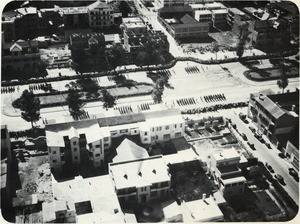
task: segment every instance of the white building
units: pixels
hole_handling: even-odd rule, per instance
[[[213,26],[219,28],[221,28],[227,25],[227,17],[228,13],[227,9],[214,9],[216,10],[211,10],[212,12],[212,18]]]
[[[212,15],[213,15],[212,11],[208,10],[198,10],[200,11],[195,11],[195,19],[200,23],[208,23],[208,24],[212,25]]]
[[[94,167],[99,167],[103,165],[104,158],[111,146],[112,138],[116,138],[125,135],[131,135],[129,136],[139,135],[142,144],[148,145],[153,145],[161,142],[165,142],[173,138],[178,138],[182,136],[184,132],[185,122],[179,110],[171,109],[167,109],[167,110],[133,114],[111,117],[107,117],[96,119],[86,120],[56,124],[51,124],[46,126],[46,135],[48,150],[48,157],[52,171],[60,172],[64,164],[71,164],[76,165],[81,163],[83,157],[87,157],[93,163]]]
[[[132,32],[136,34],[139,34],[147,32],[147,27],[140,17],[130,17],[126,18],[122,18],[122,26],[124,34],[126,33],[124,32]]]
[[[162,156],[155,156],[147,158],[132,161],[113,163],[109,163],[109,174],[113,181],[116,192],[121,204],[126,202],[131,203],[142,203],[147,202],[153,199],[161,198],[169,194],[171,182],[171,177],[169,173],[168,167],[163,160]]]
[[[220,193],[224,195],[224,196],[238,194],[242,194],[244,190],[244,186],[246,181],[245,177],[242,176],[241,169],[237,166],[240,162],[241,158],[240,154],[233,148],[229,149],[226,149],[220,152],[213,153],[210,157],[210,161],[208,167],[211,173],[215,179],[219,186]]]
[[[113,26],[114,25],[114,21],[113,10],[111,6],[98,0],[94,3],[88,6],[88,8],[89,24],[90,28],[98,29],[109,28]]]
[[[75,179],[61,182],[52,182],[53,190],[53,195],[54,199],[53,202],[43,202],[42,207],[43,223],[49,223],[60,222],[65,223],[69,222],[86,223],[100,223],[105,222],[124,223],[124,215],[122,211],[111,181],[109,175],[102,176],[88,178],[76,177]]]

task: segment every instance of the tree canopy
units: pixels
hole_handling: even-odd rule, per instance
[[[123,55],[124,55],[125,51],[122,46],[118,45],[115,45],[105,51],[106,60],[108,64],[111,69],[115,70],[117,66],[121,64]]]
[[[83,79],[78,79],[76,82],[81,90],[85,92],[86,92],[86,98],[98,98],[100,95],[98,91],[99,90],[99,86],[97,82],[94,80],[90,78],[81,78]]]
[[[101,91],[103,103],[103,107],[107,109],[108,108],[110,108],[114,106],[115,104],[115,100],[116,100],[114,96],[113,96],[105,89],[101,90]]]
[[[246,43],[248,39],[248,37],[250,33],[249,28],[249,24],[247,23],[245,23],[243,24],[238,27],[240,32],[239,41],[236,48],[236,53],[239,58],[241,58],[243,55],[245,48]]]
[[[66,102],[67,102],[70,114],[73,118],[76,118],[84,114],[84,110],[82,109],[85,104],[83,100],[82,101],[83,92],[82,94],[79,90],[78,92],[78,84],[71,82],[71,83],[66,85],[66,86],[68,89],[68,94],[66,98]]]
[[[25,121],[30,122],[31,122],[32,127],[33,129],[33,122],[37,122],[40,118],[40,111],[41,105],[40,107],[40,102],[39,98],[34,96],[33,92],[26,90],[24,90],[20,98],[19,104],[20,103],[21,116]]]
[[[119,9],[122,14],[122,17],[128,17],[128,14],[132,13],[131,7],[129,6],[128,2],[124,1],[120,1],[119,5]]]

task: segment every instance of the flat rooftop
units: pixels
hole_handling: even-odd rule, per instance
[[[227,173],[239,171],[241,170],[236,166],[238,165],[228,165],[226,166],[219,166],[218,169],[222,174]]]

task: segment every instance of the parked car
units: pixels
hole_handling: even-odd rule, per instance
[[[258,140],[262,143],[265,143],[265,141],[261,136]]]
[[[267,169],[272,173],[274,173],[274,171],[271,165],[266,165]]]
[[[256,149],[253,143],[247,142],[248,146],[253,150],[257,150]]]
[[[232,123],[232,126],[235,130],[236,128],[236,124],[234,123]]]
[[[256,131],[254,127],[250,126],[249,125],[249,130],[250,128],[251,132],[255,133]]]
[[[246,119],[241,120],[246,124],[249,124],[249,121]]]
[[[284,153],[280,152],[282,153],[278,153],[278,156],[281,158],[285,158],[285,157]]]
[[[294,177],[295,176],[299,176],[299,175],[295,169],[293,168],[289,168],[288,171],[289,169],[289,174]]]
[[[284,183],[284,179],[280,174],[276,174],[275,177],[278,181],[279,182],[282,184]]]
[[[271,149],[271,145],[269,143],[265,143],[266,146],[270,149]]]
[[[246,135],[243,133],[242,132],[241,136],[245,142],[246,141],[248,140]]]

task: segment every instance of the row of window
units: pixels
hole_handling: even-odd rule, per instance
[[[174,126],[175,130],[178,126],[181,128],[183,127],[183,124],[177,125],[176,123]],[[162,131],[162,127],[160,126],[156,128],[156,131]],[[165,130],[169,130],[170,129],[170,125],[166,125],[165,128]],[[155,130],[155,128],[152,128],[151,131],[154,132]],[[148,135],[146,133],[148,132],[145,132],[145,135]]]
[[[97,12],[90,12],[90,15],[102,15],[109,14],[113,14],[113,11],[99,11]]]

